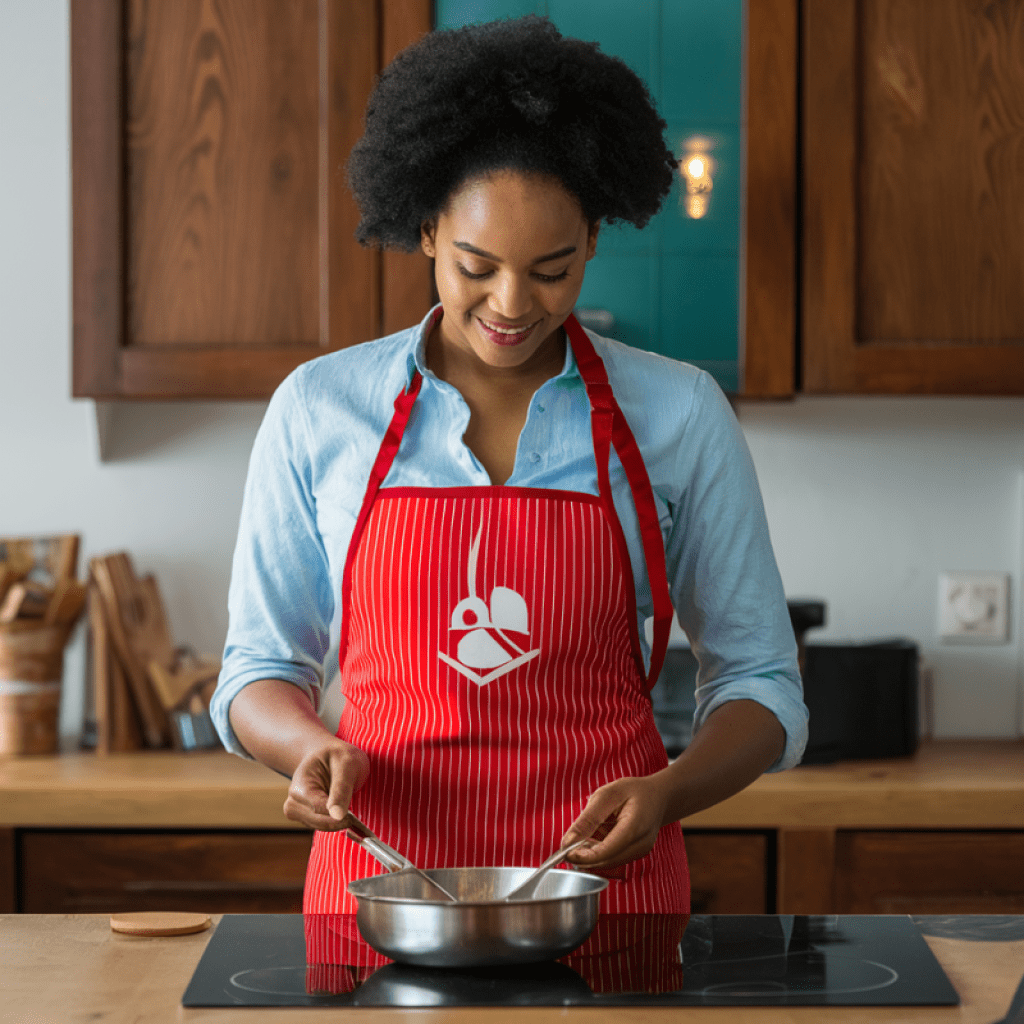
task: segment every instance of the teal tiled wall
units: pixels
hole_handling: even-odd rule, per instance
[[[684,139],[696,134],[711,139],[716,167],[708,213],[698,220],[687,217],[682,207],[679,180],[658,215],[641,231],[629,226],[605,227],[599,240],[598,254],[589,266],[579,306],[611,311],[616,325],[608,333],[627,343],[698,364],[709,370],[727,392],[738,390],[740,197],[742,189],[741,114],[743,0],[436,0],[436,26],[442,28],[533,13],[549,16],[563,33],[598,42],[604,51],[622,58],[645,80],[667,125],[669,146],[680,156]]]

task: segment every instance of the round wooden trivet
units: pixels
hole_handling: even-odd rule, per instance
[[[205,930],[211,926],[211,918],[207,914],[176,912],[131,912],[110,915],[110,926],[113,931],[125,934],[141,936],[171,936],[195,933]]]

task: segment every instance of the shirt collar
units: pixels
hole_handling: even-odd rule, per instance
[[[439,303],[430,310],[415,330],[415,343],[407,359],[407,388],[417,370],[425,378],[433,378],[434,374],[427,368],[425,355],[426,343],[430,333],[442,314],[442,308]],[[567,344],[565,358],[562,371],[553,380],[579,378],[579,372],[571,344]]]

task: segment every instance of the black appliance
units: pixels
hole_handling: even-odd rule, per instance
[[[916,751],[918,743],[918,647],[904,638],[860,643],[815,643],[805,645],[804,698],[810,714],[808,743],[801,764],[824,764],[842,760],[911,756]]]
[[[600,946],[588,945],[559,961],[501,969],[450,970],[413,967],[388,962],[355,938],[351,918],[328,922],[346,941],[338,944],[330,964],[307,964],[305,932],[323,934],[323,919],[312,922],[299,915],[225,915],[217,925],[182,999],[184,1007],[253,1006],[378,1006],[401,1007],[478,1006],[771,1006],[775,1005],[836,1006],[957,1005],[958,996],[911,918],[899,916],[696,916],[654,915],[602,915],[597,928],[604,931]]]

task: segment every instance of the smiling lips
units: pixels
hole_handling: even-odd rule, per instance
[[[510,326],[492,323],[477,317],[478,322],[487,338],[495,344],[503,346],[512,346],[523,343],[540,321],[536,321],[523,327]]]

